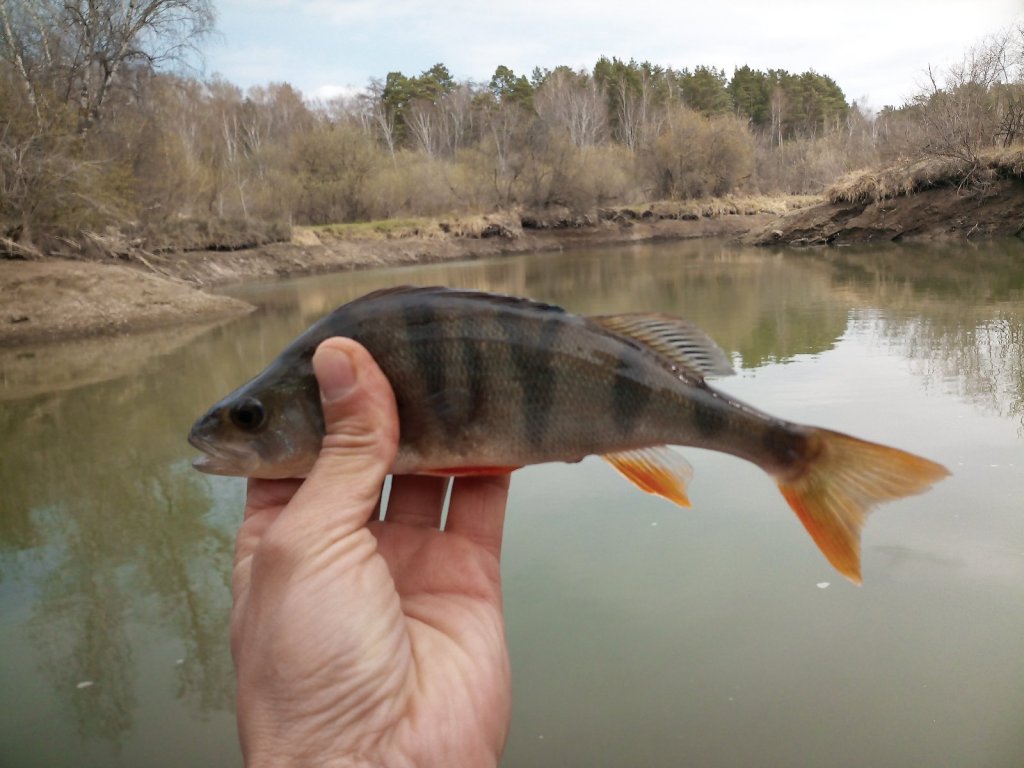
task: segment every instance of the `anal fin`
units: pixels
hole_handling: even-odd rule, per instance
[[[686,491],[687,486],[693,475],[693,469],[683,456],[667,446],[661,445],[607,454],[601,456],[638,487],[647,492],[661,496],[683,507],[691,507]]]

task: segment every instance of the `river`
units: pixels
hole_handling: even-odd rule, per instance
[[[926,455],[954,472],[929,493],[881,507],[864,530],[863,587],[849,584],[824,561],[768,477],[736,458],[695,450],[685,452],[696,470],[689,510],[637,491],[601,460],[526,468],[515,474],[502,552],[515,707],[504,766],[978,766],[1020,768],[1024,754],[1024,245],[1014,242],[773,251],[708,240],[320,276],[251,285],[230,292],[260,306],[259,312],[224,325],[1,352],[0,368],[0,767],[241,766],[233,715],[233,675],[227,641],[233,537],[240,519],[243,481],[196,474],[185,435],[191,423],[210,403],[261,369],[292,337],[335,305],[381,286],[443,284],[531,296],[582,313],[665,311],[695,320],[733,357],[738,374],[714,385],[777,416],[836,429]]]

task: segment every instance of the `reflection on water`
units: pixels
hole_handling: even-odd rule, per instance
[[[931,384],[954,392],[986,410],[1004,416],[1020,416],[1024,411],[1024,327],[1021,317],[1021,297],[1024,292],[1024,269],[1018,247],[989,248],[981,252],[917,247],[876,252],[858,252],[833,260],[838,273],[834,284],[848,286],[853,295],[866,293],[874,311],[857,317],[858,329],[886,338],[914,363],[914,369]]]
[[[0,765],[240,765],[232,716],[233,681],[226,640],[231,556],[242,491],[240,481],[197,475],[184,436],[195,415],[269,362],[289,339],[335,305],[379,287],[405,283],[451,285],[532,296],[579,312],[664,311],[691,317],[735,357],[742,374],[721,386],[758,405],[921,450],[951,465],[956,476],[938,491],[873,520],[865,552],[868,587],[813,589],[829,575],[767,482],[729,459],[698,454],[693,515],[640,496],[597,463],[524,469],[532,480],[514,485],[504,565],[517,699],[507,765],[942,764],[1019,765],[1024,751],[1024,676],[1019,663],[1024,601],[1024,539],[1018,519],[1024,462],[1018,424],[1024,408],[1024,250],[1018,244],[775,252],[702,241],[305,278],[235,290],[261,311],[203,333],[185,332],[0,354],[0,705]],[[974,631],[947,626],[954,606]],[[945,672],[946,651],[927,643],[959,643]]]
[[[640,311],[679,312],[706,328],[724,348],[741,355],[747,366],[829,348],[845,329],[847,308],[833,301],[832,271],[827,264],[789,258],[765,250],[741,249],[715,242],[699,241],[673,247],[651,246],[560,254],[547,254],[454,265],[435,265],[386,273],[362,272],[330,277],[317,276],[247,288],[235,294],[263,305],[268,313],[289,318],[288,333],[299,330],[343,302],[382,286],[398,283],[436,284],[520,295],[559,304],[581,314]],[[270,345],[268,359],[277,349]]]

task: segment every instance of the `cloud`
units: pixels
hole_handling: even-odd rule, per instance
[[[216,50],[208,58],[208,68],[220,74],[230,81],[243,86],[268,83],[288,79],[280,74],[289,71],[293,66],[293,51],[288,47],[270,47],[263,45],[254,44],[243,47],[227,47],[222,50]]]
[[[563,1],[521,0],[514,4],[467,0],[437,0],[428,4],[406,0],[252,0],[221,0],[221,29],[229,44],[224,54],[211,57],[227,79],[253,85],[254,79],[288,81],[310,95],[365,85],[371,77],[384,77],[391,70],[414,75],[442,61],[457,79],[487,80],[500,63],[528,76],[533,67],[591,67],[601,54],[680,68],[706,65],[724,68],[728,76],[734,67],[779,68],[800,72],[810,69],[833,77],[850,99],[869,94],[873,103],[901,103],[927,64],[945,64],[986,33],[1010,25],[1021,6],[1020,0],[862,0],[856,4],[836,4],[810,0],[738,0],[710,3],[633,0],[626,7],[618,0]]]
[[[336,98],[351,99],[365,92],[365,88],[351,85],[324,84],[315,88],[310,92],[303,95],[315,100],[328,101]]]

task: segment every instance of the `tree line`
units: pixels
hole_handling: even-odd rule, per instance
[[[312,224],[515,208],[589,210],[599,206],[736,194],[819,193],[844,172],[931,152],[970,155],[995,144],[1017,142],[1024,124],[1019,31],[1006,32],[969,51],[961,68],[932,74],[931,85],[906,105],[885,108],[876,117],[849,100],[828,75],[735,67],[731,75],[715,67],[674,68],[602,56],[591,69],[553,68],[520,73],[500,64],[488,82],[459,81],[441,62],[414,76],[395,71],[371,81],[358,96],[313,103],[286,82],[243,89],[220,78],[200,78],[173,64],[186,61],[214,28],[211,0],[0,0],[0,249],[16,254],[115,240],[171,246],[184,227],[213,233],[222,222]]]

